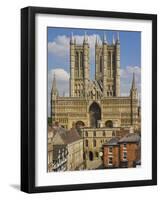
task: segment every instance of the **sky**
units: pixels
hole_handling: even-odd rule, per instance
[[[116,40],[117,36],[117,32],[119,32],[120,44],[120,64],[121,86],[121,96],[129,95],[129,90],[130,90],[133,72],[135,72],[135,76],[136,84],[139,94],[141,93],[141,36],[141,32],[121,31],[104,30],[88,29],[63,28],[48,27],[47,33],[48,37],[47,39],[48,43],[48,74],[48,111],[50,108],[50,99],[51,85],[54,72],[56,76],[57,86],[60,96],[64,95],[67,96],[69,95],[70,61],[70,57],[69,53],[70,47],[70,39],[72,32],[76,40],[77,44],[82,44],[85,32],[88,35],[90,48],[90,79],[94,79],[95,65],[95,41],[97,36],[99,42],[101,43],[104,33],[109,44],[113,42],[113,35]]]

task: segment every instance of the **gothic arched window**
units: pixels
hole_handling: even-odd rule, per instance
[[[90,127],[96,128],[98,126],[98,122],[97,124],[98,120],[102,119],[101,118],[101,109],[99,105],[95,102],[94,102],[90,105],[89,109],[89,113]]]
[[[102,56],[100,56],[100,64],[99,68],[100,66],[99,71],[102,72]]]
[[[80,53],[76,52],[75,59],[75,67],[78,68],[79,62],[79,54]]]
[[[83,66],[83,54],[84,53],[80,52],[80,68],[84,67]]]

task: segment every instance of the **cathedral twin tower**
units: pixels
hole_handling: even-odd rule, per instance
[[[51,93],[51,111],[52,123],[58,122],[64,127],[68,129],[72,127],[73,122],[76,122],[77,125],[80,124],[86,127],[94,128],[101,127],[130,127],[131,125],[137,128],[139,127],[138,102],[138,98],[137,89],[135,83],[135,79],[134,75],[129,95],[125,96],[120,96],[120,42],[118,34],[116,42],[113,37],[113,44],[109,44],[104,33],[103,41],[99,42],[97,37],[95,43],[95,79],[90,81],[90,48],[88,38],[86,33],[83,40],[83,44],[77,44],[75,39],[73,35],[71,36],[70,43],[70,96],[59,96],[58,91],[56,85],[56,78],[54,74],[54,78]]]
[[[110,45],[106,39],[105,33],[104,35],[102,43],[99,42],[97,37],[95,43],[95,80],[90,82],[90,61],[89,63],[90,57],[89,53],[90,48],[88,38],[88,37],[85,33],[84,39],[82,45],[76,43],[76,40],[72,34],[70,41],[70,97],[89,97],[94,98],[105,97],[120,96],[120,44],[119,35],[118,33],[116,43],[113,37],[113,43]]]

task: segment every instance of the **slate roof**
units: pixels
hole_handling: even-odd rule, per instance
[[[128,133],[130,134],[126,134],[126,136],[125,136],[120,139],[118,137],[114,137],[109,140],[109,141],[104,144],[106,146],[110,146],[119,145],[119,143],[140,143],[140,135],[135,133]]]
[[[113,138],[109,140],[109,141],[104,144],[105,145],[110,146],[113,145],[111,146],[118,145],[119,139],[118,137],[113,137]]]
[[[136,143],[134,142],[139,143],[140,142],[140,138],[139,134],[133,133],[129,133],[131,134],[128,134],[119,140],[119,143]]]

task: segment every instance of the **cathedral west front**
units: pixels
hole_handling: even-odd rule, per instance
[[[100,157],[101,147],[103,143],[111,139],[111,137],[115,136],[117,132],[124,128],[129,130],[131,129],[136,130],[140,129],[140,118],[138,96],[137,88],[135,82],[135,74],[133,74],[133,78],[131,81],[131,88],[128,96],[120,96],[120,45],[119,33],[115,42],[114,38],[112,44],[108,44],[105,33],[101,44],[96,37],[95,46],[95,80],[90,80],[90,47],[87,34],[86,33],[82,44],[77,44],[76,38],[72,35],[70,39],[70,73],[69,92],[69,96],[59,96],[59,92],[57,88],[56,79],[56,75],[54,75],[51,94],[51,113],[52,123],[58,122],[63,127],[67,129],[72,128],[73,124],[81,129],[82,136],[84,141],[84,156],[86,159],[86,168],[92,168],[92,161],[95,162],[94,167],[100,164]]]

